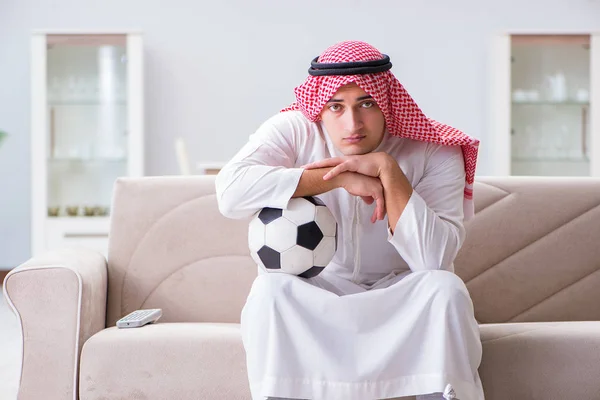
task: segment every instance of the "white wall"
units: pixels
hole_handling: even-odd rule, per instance
[[[12,267],[29,257],[29,198],[30,194],[29,163],[29,37],[33,29],[141,29],[145,33],[147,172],[153,175],[178,173],[172,141],[179,134],[187,140],[192,160],[219,161],[229,158],[260,123],[293,100],[292,89],[304,79],[311,59],[329,45],[342,40],[354,39],[368,41],[392,57],[393,71],[429,116],[457,127],[482,140],[479,174],[484,175],[491,169],[487,160],[491,150],[486,147],[488,44],[491,34],[508,30],[579,31],[600,30],[600,2],[596,0],[509,0],[492,2],[473,0],[380,0],[376,1],[268,0],[166,1],[150,0],[106,0],[102,1],[62,0],[0,0],[0,127],[12,135],[0,149],[0,266]]]

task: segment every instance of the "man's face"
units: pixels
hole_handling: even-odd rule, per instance
[[[320,115],[334,145],[345,155],[357,155],[369,153],[376,149],[384,138],[385,120],[382,112],[371,96],[354,83],[351,83],[341,87],[325,105]]]

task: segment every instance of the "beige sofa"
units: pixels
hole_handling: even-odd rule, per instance
[[[240,311],[256,271],[246,245],[247,220],[227,220],[218,213],[214,192],[214,176],[196,177],[156,177],[118,180],[115,189],[108,264],[99,254],[82,250],[61,250],[37,256],[10,272],[5,281],[5,294],[19,316],[23,332],[23,361],[19,399],[51,400],[82,399],[250,399],[238,323]],[[488,400],[539,399],[600,399],[600,321],[600,295],[600,179],[521,178],[480,178],[475,186],[476,216],[468,225],[468,237],[456,263],[457,274],[465,280],[473,298],[484,349],[480,372]],[[162,307],[164,314],[159,323],[141,328],[120,330],[114,327],[116,319],[136,309]]]

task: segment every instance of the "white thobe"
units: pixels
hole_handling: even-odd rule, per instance
[[[453,261],[466,235],[463,225],[464,163],[461,148],[395,137],[386,133],[376,151],[383,151],[395,158],[414,190],[392,233],[386,219],[370,223],[375,204],[369,205],[341,188],[318,195],[330,210],[338,223],[338,249],[331,262],[318,277],[308,279],[260,270],[243,309],[241,322],[251,391],[254,400],[270,397],[284,397],[318,400],[370,400],[439,392],[451,383],[459,400],[482,400],[483,392],[477,369],[482,358],[478,324],[474,318],[472,303],[465,285],[453,272]],[[259,127],[246,144],[222,169],[215,180],[219,209],[226,217],[241,218],[250,216],[264,207],[285,208],[296,189],[303,171],[300,165],[342,155],[334,146],[322,122],[310,122],[298,110],[275,115]]]

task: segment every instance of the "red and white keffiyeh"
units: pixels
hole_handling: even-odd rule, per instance
[[[400,137],[446,145],[461,145],[465,163],[466,177],[464,194],[465,200],[465,219],[470,218],[473,214],[473,188],[479,141],[452,127],[433,120],[426,116],[391,71],[353,75],[309,76],[304,83],[295,88],[296,102],[281,111],[300,110],[310,121],[317,122],[320,118],[320,114],[325,104],[342,86],[354,82],[374,99],[384,115],[387,131],[392,135]],[[380,60],[385,56],[370,44],[358,41],[346,41],[334,45],[325,50],[318,59],[318,63],[338,63]]]

